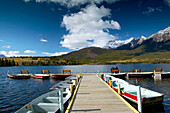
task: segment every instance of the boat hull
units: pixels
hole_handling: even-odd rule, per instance
[[[51,78],[56,79],[62,79],[63,80],[67,77],[72,76],[72,74],[51,74],[51,76],[50,74]]]
[[[19,74],[21,75],[16,75],[8,74],[8,77],[14,79],[29,79],[31,75],[25,75]]]
[[[39,74],[35,74],[31,76],[32,78],[37,79],[49,79],[50,75]]]
[[[116,74],[111,74],[111,76],[118,78],[125,79],[126,75],[126,73],[114,73]]]
[[[161,73],[161,77],[164,78],[170,78],[170,72],[166,72],[168,73]]]
[[[154,73],[148,73],[141,72],[137,73],[127,73],[127,76],[130,78],[136,77],[134,78],[139,77],[152,78],[153,74]]]

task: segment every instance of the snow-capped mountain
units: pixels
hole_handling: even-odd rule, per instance
[[[161,30],[158,32],[154,34],[147,38],[149,39],[153,39],[153,41],[158,42],[162,42],[163,41],[164,42],[170,39],[170,25],[169,27],[163,30]]]
[[[146,39],[146,37],[143,36],[136,38],[133,38],[135,39],[130,42],[130,47],[133,48],[134,48],[138,45],[142,44]]]
[[[124,40],[113,41],[109,41],[104,47],[104,48],[109,49],[110,48],[115,49],[121,46],[129,44],[127,45],[130,45],[131,48],[133,48],[137,45],[140,44],[145,40],[147,39],[143,36],[140,37],[136,38],[131,37],[130,39]]]
[[[103,47],[107,49],[112,48],[116,49],[117,48],[121,46],[129,43],[133,40],[134,40],[133,36],[132,38],[125,40],[118,40],[116,41],[112,40],[107,43],[107,44]]]
[[[110,41],[103,47],[109,49],[109,48],[121,50],[129,50],[137,48],[142,45],[146,48],[146,50],[150,51],[165,50],[170,50],[170,25],[169,27],[163,30],[161,30],[156,33],[152,35],[147,38],[143,36],[136,38],[131,38],[126,40]]]

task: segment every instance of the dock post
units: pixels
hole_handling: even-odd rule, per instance
[[[75,89],[77,84],[77,80],[76,78],[74,82],[75,87]]]
[[[112,83],[110,79],[109,81],[110,87],[112,87]]]
[[[81,74],[79,74],[78,79],[79,82],[80,80]]]
[[[130,74],[126,73],[126,78],[129,79],[129,75]]]
[[[59,101],[60,113],[64,113],[63,98],[63,90],[62,89],[63,88],[59,89]]]
[[[118,83],[118,94],[121,95],[120,83],[119,85]]]
[[[106,76],[105,74],[104,76],[104,80],[107,84]]]
[[[71,83],[70,88],[71,96],[73,93],[73,85]]]
[[[78,76],[79,75],[76,75],[77,81],[76,85],[77,84],[78,84],[79,81]]]
[[[142,113],[142,108],[141,95],[141,89],[139,85],[137,88],[137,95],[138,105],[138,109],[139,113]]]

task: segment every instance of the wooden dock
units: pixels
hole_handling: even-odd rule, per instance
[[[71,113],[80,113],[84,112],[89,113],[89,112],[100,113],[133,113],[135,112],[121,100],[108,86],[101,81],[99,77],[96,76],[96,74],[84,74],[77,93],[75,100],[71,109]]]

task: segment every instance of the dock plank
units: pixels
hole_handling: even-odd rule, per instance
[[[125,103],[121,101],[119,97],[115,94],[94,74],[84,74],[78,91],[74,102],[71,111],[71,113],[81,113],[85,112],[92,113],[90,112],[97,113],[134,113]]]

